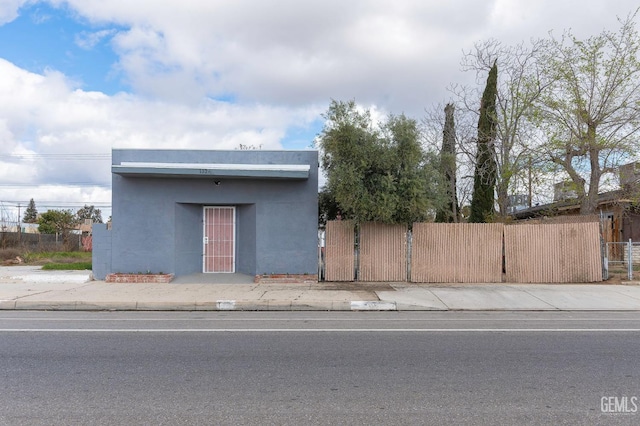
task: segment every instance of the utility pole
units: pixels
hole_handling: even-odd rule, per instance
[[[21,206],[19,202],[18,204],[18,223],[17,221],[18,229],[18,241],[20,244],[21,240],[21,215],[20,217],[21,211]]]

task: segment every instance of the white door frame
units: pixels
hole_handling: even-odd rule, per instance
[[[203,252],[202,250],[203,264],[202,268],[203,273],[235,273],[236,255],[235,257],[236,245],[236,210],[235,206],[203,206]],[[214,238],[215,242],[216,235],[208,235],[207,228],[208,223],[207,218],[207,211],[214,211],[217,210],[231,210],[232,217],[231,252],[231,270],[216,270],[216,254],[214,253],[208,255],[207,250],[212,248],[209,244],[209,237]],[[221,257],[228,257],[228,254],[224,253]],[[227,243],[230,240],[220,240]],[[215,232],[212,228],[210,232]],[[229,269],[227,268],[220,268],[223,269]]]

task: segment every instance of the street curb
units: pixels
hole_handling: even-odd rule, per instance
[[[270,300],[248,301],[222,300],[214,302],[180,303],[170,302],[137,301],[125,302],[103,302],[97,303],[82,301],[31,301],[16,299],[18,300],[0,300],[0,310],[25,310],[48,311],[195,311],[300,311],[335,311],[382,310],[396,310],[395,304],[387,302],[381,303],[356,301],[356,305],[351,301],[321,301],[287,302]]]
[[[442,307],[426,306],[411,304],[395,302],[396,304],[397,311],[437,311],[442,312],[452,310],[447,307]]]
[[[604,307],[600,308],[570,307],[541,309],[536,307],[526,308],[503,308],[494,306],[490,307],[484,306],[476,308],[459,308],[427,306],[385,301],[352,301],[344,300],[340,301],[322,300],[289,301],[277,300],[229,300],[223,299],[215,301],[194,302],[146,301],[103,301],[99,302],[79,301],[38,301],[17,298],[12,300],[0,299],[0,311],[19,310],[48,311],[205,311],[227,312],[232,311],[334,311],[350,312],[371,311],[422,311],[443,312],[447,311],[492,312],[500,311],[505,312],[598,312],[640,312],[640,307]]]
[[[114,302],[90,303],[81,301],[71,302],[34,302],[7,300],[0,300],[0,311],[141,311],[154,311],[215,312],[280,311],[367,312],[418,311],[427,312],[444,312],[449,311],[464,312],[595,312],[640,312],[640,308],[636,309],[604,308],[524,309],[493,308],[463,309],[446,309],[412,305],[378,306],[352,307],[350,302],[311,302],[299,303],[237,302],[234,309],[219,309],[215,302],[193,304],[193,303],[178,304],[169,302]]]
[[[15,310],[16,305],[16,301],[14,300],[0,300],[0,310]]]

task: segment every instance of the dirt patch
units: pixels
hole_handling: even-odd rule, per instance
[[[634,271],[634,280],[629,282],[627,273],[609,273],[609,279],[608,279],[598,284],[624,285],[637,285],[639,278],[640,274]]]

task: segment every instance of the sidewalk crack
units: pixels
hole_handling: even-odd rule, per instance
[[[556,306],[555,306],[544,300],[534,294],[530,293],[527,289],[524,289],[520,291],[522,291],[535,298],[545,304],[556,310],[562,310]],[[508,287],[515,288],[514,286],[510,286]]]

